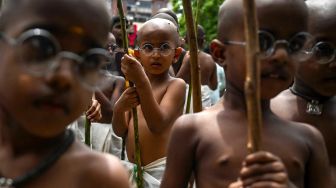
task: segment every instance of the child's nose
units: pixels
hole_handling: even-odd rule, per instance
[[[289,60],[289,56],[288,51],[286,46],[277,46],[277,48],[275,48],[273,53],[272,55],[272,59],[276,60],[278,62],[284,63],[288,61]]]
[[[64,91],[69,90],[72,86],[75,79],[75,74],[73,66],[74,66],[74,63],[77,64],[77,62],[73,62],[73,60],[62,58],[63,59],[59,59],[55,60],[54,65],[53,69],[48,73],[47,74],[46,79],[49,86],[56,90],[60,91]]]
[[[153,49],[153,53],[152,56],[156,57],[161,56],[161,52],[160,49],[155,49],[157,48]]]

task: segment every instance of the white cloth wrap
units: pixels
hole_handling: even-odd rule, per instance
[[[166,164],[166,157],[165,157],[154,161],[147,165],[143,167],[143,174],[144,184],[144,188],[159,188],[161,183],[165,168]],[[129,170],[130,176],[130,180],[132,183],[132,187],[136,188],[135,179],[134,168],[136,165],[136,164],[126,161],[122,161],[125,167]]]

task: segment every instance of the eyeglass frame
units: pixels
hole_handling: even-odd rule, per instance
[[[56,38],[48,31],[44,29],[38,28],[32,28],[34,29],[29,29],[20,34],[17,38],[9,37],[4,33],[0,32],[0,40],[5,42],[12,47],[14,47],[21,44],[25,41],[31,37],[36,36],[38,37],[41,36],[49,40],[54,45],[56,53],[50,58],[44,61],[48,62],[45,71],[41,71],[41,73],[31,70],[26,66],[24,66],[26,70],[25,71],[33,76],[40,77],[45,76],[47,72],[55,71],[56,68],[60,66],[60,59],[65,58],[76,62],[77,64],[76,68],[78,69],[79,65],[85,63],[86,57],[93,54],[102,55],[110,59],[111,57],[108,51],[103,48],[92,48],[88,50],[82,55],[69,51],[62,51],[61,46]],[[96,85],[92,85],[88,83],[82,77],[78,71],[76,71],[79,78],[81,84],[88,89],[94,91],[100,89],[100,87]],[[107,63],[106,66],[107,66],[111,63]],[[108,77],[111,75],[105,75]]]
[[[333,48],[333,52],[334,51],[332,56],[330,57],[328,61],[324,62],[321,61],[323,60],[317,61],[315,61],[319,64],[324,65],[329,64],[333,61],[335,60],[336,56],[336,51],[335,44],[334,46],[331,42],[320,41],[316,42],[315,43],[311,49],[309,50],[304,51],[306,54],[310,56],[311,59],[315,54],[317,50],[316,49],[318,44],[324,43],[329,44],[331,44],[329,45]]]
[[[154,55],[155,51],[157,51],[160,56],[162,56],[166,57],[170,55],[171,55],[172,51],[176,51],[177,48],[174,48],[169,45],[169,43],[165,43],[161,44],[159,48],[158,47],[154,48],[154,45],[150,44],[151,43],[147,43],[145,44],[141,47],[137,47],[136,51],[137,50],[138,50],[143,53],[145,54],[145,56],[149,57]],[[164,45],[168,45],[170,47],[165,50],[169,50],[169,53],[165,55],[163,54],[162,53],[162,48],[163,50],[162,46]],[[143,52],[141,51],[145,51],[144,48],[147,44],[148,45],[152,47],[152,51],[150,52]]]
[[[275,50],[276,52],[276,47],[281,44],[285,44],[287,53],[290,54],[289,56],[293,55],[300,52],[304,55],[307,53],[303,50],[304,46],[300,50],[293,52],[291,52],[290,48],[289,48],[291,40],[295,39],[295,38],[301,34],[303,34],[309,38],[310,39],[306,40],[305,45],[312,37],[312,35],[310,33],[306,32],[300,32],[296,33],[293,37],[290,38],[290,40],[283,39],[277,40],[275,38],[271,33],[264,30],[260,30],[258,31],[258,35],[259,37],[260,33],[264,33],[268,35],[272,40],[272,46],[265,51],[261,51],[259,52],[259,56],[261,59],[265,59],[269,58],[274,55]],[[228,45],[235,45],[246,46],[247,44],[247,42],[243,41],[238,41],[226,40],[222,43]],[[260,44],[260,40],[259,38],[259,42]]]

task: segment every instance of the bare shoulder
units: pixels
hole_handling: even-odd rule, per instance
[[[291,119],[298,111],[298,105],[294,105],[297,103],[296,97],[288,90],[285,90],[279,94],[274,98],[271,101],[271,107],[272,111],[281,117],[285,118],[286,119]]]
[[[73,168],[77,168],[76,172],[78,172],[78,177],[73,177],[78,180],[79,187],[83,188],[88,187],[117,187],[124,188],[129,187],[127,171],[124,168],[121,163],[117,158],[113,156],[108,154],[104,154],[93,151],[91,151],[87,148],[79,143],[75,143],[72,153],[68,156],[68,162],[71,162]]]
[[[298,136],[301,135],[304,139],[306,143],[307,143],[309,147],[319,147],[322,145],[324,145],[323,137],[319,130],[318,130],[313,126],[309,124],[297,122],[290,121],[286,121],[287,123],[291,128],[289,131],[294,131],[292,132]]]
[[[196,135],[197,131],[199,134],[203,129],[207,129],[212,128],[210,127],[216,124],[214,123],[210,123],[216,121],[216,117],[219,110],[220,109],[211,108],[213,109],[208,109],[198,113],[190,114],[186,114],[179,117],[176,121],[174,126],[173,127],[174,131],[180,132],[192,136],[192,135]]]
[[[186,84],[184,80],[180,78],[171,77],[168,87],[175,87],[184,88],[182,87],[186,88]]]

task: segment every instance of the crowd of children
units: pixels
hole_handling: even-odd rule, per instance
[[[2,7],[0,21],[0,187],[48,188],[71,187],[135,187],[136,164],[135,138],[139,140],[144,188],[183,188],[187,187],[214,188],[220,187],[237,188],[331,188],[336,187],[336,154],[335,150],[336,120],[336,36],[334,32],[336,28],[336,2],[332,0],[255,0],[258,24],[260,73],[260,98],[262,117],[262,151],[250,154],[246,148],[248,118],[244,87],[246,69],[243,0],[226,0],[219,7],[217,37],[210,42],[210,55],[202,51],[206,32],[201,25],[197,28],[201,83],[207,89],[202,89],[202,93],[210,98],[211,102],[205,104],[202,112],[183,115],[186,99],[186,89],[190,81],[189,51],[185,50],[182,38],[179,34],[179,24],[175,12],[165,8],[161,9],[138,29],[134,48],[129,55],[124,53],[120,17],[110,17],[104,0],[10,0]],[[83,133],[77,125],[85,123],[78,118],[84,114],[91,123],[91,146],[87,147],[74,135]],[[218,87],[223,84],[217,69],[225,70],[225,92],[220,92]],[[125,87],[126,80],[132,82],[133,87]],[[134,126],[138,127],[139,138],[135,132]],[[127,158],[119,160],[125,151]],[[136,118],[132,109],[138,113]]]

